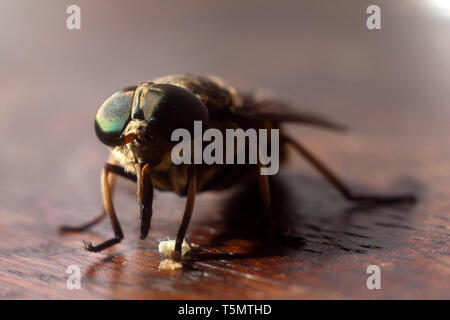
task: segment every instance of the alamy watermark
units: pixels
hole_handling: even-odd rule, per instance
[[[70,275],[69,276],[66,281],[66,285],[67,289],[72,290],[77,289],[77,290],[81,289],[81,271],[79,266],[77,265],[69,265],[66,271],[66,273]]]
[[[78,5],[72,4],[67,7],[66,12],[69,15],[66,20],[66,25],[67,29],[72,30],[81,30],[81,10]],[[366,13],[371,15],[366,18],[366,27],[370,30],[381,30],[381,8],[377,5],[369,5],[366,10]]]
[[[66,10],[66,14],[71,14],[67,17],[66,21],[66,25],[67,29],[72,30],[80,30],[81,28],[81,10],[79,6],[77,5],[69,5]]]
[[[279,169],[279,129],[257,129],[250,128],[244,131],[243,129],[225,129],[225,137],[220,129],[210,128],[203,132],[201,121],[194,121],[194,136],[192,140],[190,132],[186,129],[180,128],[173,131],[171,137],[171,141],[178,141],[179,143],[173,147],[171,154],[172,162],[177,165],[184,164],[200,164],[204,163],[209,165],[216,164],[261,164],[260,175],[273,175],[277,173]],[[203,142],[209,142],[204,149],[203,148]]]
[[[367,268],[366,273],[371,275],[367,278],[366,285],[369,290],[377,289],[381,289],[381,271],[379,266],[377,265],[369,265]]]
[[[377,30],[381,29],[381,10],[379,6],[377,5],[369,5],[366,10],[366,13],[371,15],[367,18],[366,23],[366,27],[370,30]]]

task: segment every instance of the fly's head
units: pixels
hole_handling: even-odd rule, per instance
[[[160,162],[164,155],[170,152],[175,143],[171,141],[172,132],[177,129],[187,129],[193,138],[194,134],[194,121],[202,121],[206,126],[209,118],[207,107],[192,93],[178,86],[167,84],[155,84],[151,82],[143,82],[139,86],[125,88],[115,93],[106,100],[98,110],[95,120],[95,127],[96,133],[101,142],[113,148],[119,147],[131,153],[137,163],[141,164],[148,163],[155,166]]]

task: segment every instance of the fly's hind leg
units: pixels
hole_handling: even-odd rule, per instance
[[[115,173],[120,172],[121,167],[113,165],[107,163],[102,171],[101,178],[101,186],[103,203],[106,213],[109,217],[111,222],[114,233],[114,237],[98,245],[94,246],[91,242],[83,241],[83,246],[85,250],[93,252],[98,252],[103,250],[111,246],[120,242],[123,238],[123,233],[115,212],[112,200],[111,185],[110,187],[108,176],[109,178],[110,173]]]
[[[321,174],[346,200],[356,202],[367,202],[377,204],[386,204],[404,202],[408,202],[412,203],[416,201],[415,196],[410,194],[391,196],[362,195],[356,195],[331,171],[307,149],[303,145],[289,137],[285,136],[281,136],[282,141],[289,143],[314,167],[318,170]]]

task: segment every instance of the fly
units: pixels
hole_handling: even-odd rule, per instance
[[[138,207],[140,226],[140,239],[145,239],[150,229],[152,213],[153,192],[154,188],[173,192],[186,197],[184,214],[177,234],[173,258],[181,259],[181,248],[193,212],[196,194],[203,191],[220,190],[231,186],[246,179],[257,179],[264,213],[270,225],[271,217],[270,189],[268,176],[259,174],[262,163],[248,165],[206,164],[197,164],[191,163],[174,164],[171,158],[171,152],[176,143],[170,139],[175,129],[185,129],[193,136],[195,122],[201,121],[205,127],[217,129],[224,133],[227,129],[280,129],[281,123],[292,122],[319,127],[325,129],[341,131],[345,128],[313,113],[293,111],[288,105],[275,99],[236,91],[217,78],[203,76],[183,75],[170,75],[117,91],[103,103],[96,114],[95,123],[95,131],[100,141],[110,148],[110,156],[101,173],[101,186],[104,211],[97,217],[84,225],[60,227],[64,231],[83,231],[93,226],[108,216],[111,222],[115,237],[97,245],[84,241],[83,246],[87,251],[99,252],[120,242],[123,238],[123,233],[113,205],[112,194],[115,176],[120,176],[137,182]],[[356,202],[374,202],[390,203],[416,200],[412,195],[387,196],[355,195],[343,182],[303,145],[280,130],[279,143],[280,156],[282,161],[285,148],[290,146],[303,156],[346,200]]]

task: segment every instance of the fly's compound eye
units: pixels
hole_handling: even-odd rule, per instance
[[[131,112],[133,97],[133,91],[135,87],[130,87],[121,90],[115,93],[104,102],[97,112],[95,120],[95,130],[97,135],[101,142],[109,146],[116,146],[119,139],[131,118]]]
[[[203,127],[207,127],[209,118],[208,110],[204,103],[192,93],[178,86],[167,84],[162,84],[144,83],[136,89],[133,111],[133,119],[141,119],[147,122],[149,134],[156,133],[170,142],[172,133],[175,129],[185,129],[189,131],[192,138],[194,134],[194,121],[202,121]]]

